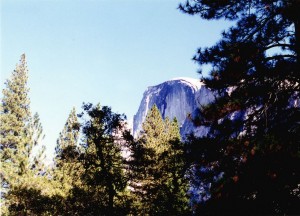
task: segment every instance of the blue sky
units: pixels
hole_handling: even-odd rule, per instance
[[[91,102],[111,106],[114,112],[125,113],[130,120],[137,110],[144,91],[148,87],[176,77],[184,77],[200,78],[196,71],[200,68],[191,59],[198,47],[212,46],[221,36],[221,31],[229,26],[225,21],[212,22],[204,21],[197,17],[181,13],[177,8],[180,1],[176,0],[51,0],[1,0],[1,90],[5,80],[9,77],[22,53],[26,53],[29,70],[29,81],[31,105],[32,112],[39,112],[46,136],[44,141],[49,153],[53,152],[57,137],[63,127],[69,113],[74,105],[80,113],[82,102]]]

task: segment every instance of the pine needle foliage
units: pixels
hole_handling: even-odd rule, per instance
[[[131,182],[132,190],[136,197],[136,207],[138,210],[138,214],[145,215],[183,215],[188,214],[189,210],[187,192],[188,188],[187,180],[184,175],[185,173],[185,164],[183,154],[183,145],[180,140],[179,128],[176,118],[171,122],[168,118],[163,120],[157,107],[154,105],[147,115],[143,125],[143,130],[142,134],[134,144],[132,148],[131,168],[134,176]]]
[[[233,21],[233,26],[222,33],[222,39],[213,46],[206,48],[200,48],[194,57],[195,61],[201,65],[208,64],[212,66],[210,76],[202,78],[208,87],[219,92],[221,96],[214,102],[202,110],[211,129],[207,137],[200,139],[191,139],[189,145],[190,163],[201,167],[196,178],[211,185],[209,192],[210,200],[196,206],[199,214],[300,214],[299,197],[300,175],[298,165],[300,161],[300,129],[299,125],[300,119],[299,101],[300,83],[299,75],[300,55],[300,20],[299,16],[300,4],[299,0],[260,0],[246,1],[226,0],[216,1],[198,0],[179,5],[181,11],[193,15],[197,15],[206,20],[215,20],[222,19]]]
[[[38,145],[43,136],[42,132],[42,128],[38,114],[31,116],[30,106],[30,102],[28,94],[29,90],[27,86],[28,72],[25,55],[24,53],[12,74],[11,78],[5,82],[6,87],[3,91],[3,95],[0,108],[0,138],[1,142],[0,147],[1,169],[1,210],[3,214],[16,214],[17,212],[21,214],[32,214],[31,207],[26,204],[28,197],[19,191],[29,190],[31,188],[39,189],[43,193],[48,193],[42,188],[43,183],[46,179],[43,176],[44,167],[42,161],[44,154],[44,148],[34,155],[33,148]]]
[[[61,191],[61,195],[65,197],[69,195],[70,191],[72,188],[81,184],[80,175],[82,174],[83,170],[82,166],[79,160],[80,153],[79,146],[80,124],[77,117],[75,108],[73,108],[70,113],[63,129],[59,136],[55,150],[55,154],[54,163],[55,164],[53,172],[53,181],[57,182],[58,187]]]
[[[128,206],[126,188],[128,179],[126,178],[125,173],[126,168],[124,160],[121,154],[123,139],[122,133],[124,129],[124,124],[125,116],[119,114],[113,113],[109,107],[105,106],[101,107],[99,104],[95,106],[91,104],[84,104],[82,116],[83,120],[82,130],[83,136],[81,144],[83,151],[80,158],[84,171],[81,176],[82,181],[82,185],[74,188],[71,192],[71,202],[73,203],[74,213],[81,215],[125,215],[128,211]]]

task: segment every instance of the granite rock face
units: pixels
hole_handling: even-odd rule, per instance
[[[155,103],[158,108],[164,119],[167,117],[171,119],[175,117],[177,118],[180,128],[182,138],[187,134],[193,132],[201,136],[205,135],[208,129],[199,127],[196,129],[188,116],[192,117],[191,116],[197,112],[198,108],[207,104],[213,101],[215,97],[213,93],[208,89],[199,80],[191,78],[176,78],[154,86],[148,87],[144,94],[137,113],[134,117],[133,122],[133,133],[136,138],[142,129],[142,124],[146,117],[147,113]]]

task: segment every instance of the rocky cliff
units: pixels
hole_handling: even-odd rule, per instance
[[[139,107],[138,111],[134,117],[133,122],[133,133],[136,137],[142,129],[142,124],[148,112],[155,103],[161,113],[163,118],[170,117],[168,118],[172,119],[176,117],[180,125],[181,129],[181,136],[184,137],[186,133],[194,132],[200,135],[205,135],[208,129],[199,127],[195,128],[192,123],[188,116],[195,114],[197,112],[198,108],[214,100],[214,94],[208,89],[199,80],[191,78],[177,78],[165,82],[158,85],[149,87],[144,93],[141,103]]]

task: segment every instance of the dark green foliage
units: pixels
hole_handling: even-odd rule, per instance
[[[11,78],[6,84],[7,88],[3,90],[3,98],[1,102],[1,150],[1,214],[6,215],[144,215],[185,215],[190,214],[187,195],[188,183],[185,174],[186,167],[183,153],[183,144],[180,140],[178,124],[176,120],[162,119],[156,106],[151,110],[144,125],[144,134],[136,142],[126,128],[125,116],[113,113],[109,107],[89,104],[83,106],[84,112],[80,115],[82,123],[78,120],[75,109],[72,110],[57,141],[53,167],[43,167],[44,148],[34,156],[32,152],[33,147],[37,145],[42,137],[42,128],[38,114],[31,116],[28,95],[27,78],[27,67],[24,54],[21,59]],[[125,151],[133,153],[128,157],[124,156]],[[133,187],[129,188],[129,182]]]
[[[56,182],[61,185],[59,187],[64,195],[66,196],[72,188],[80,183],[80,175],[83,171],[79,159],[80,152],[78,146],[79,133],[80,129],[80,125],[77,118],[75,108],[73,108],[69,116],[62,132],[61,132],[57,141],[57,145],[55,149],[56,154],[54,159],[55,165],[53,172],[53,177]]]
[[[86,215],[124,215],[128,211],[127,206],[127,202],[126,188],[128,180],[125,175],[126,167],[121,152],[122,146],[125,142],[122,135],[124,130],[125,116],[113,113],[109,107],[105,106],[101,107],[100,105],[94,106],[91,104],[85,104],[83,108],[87,118],[84,122],[82,128],[83,136],[83,140],[81,144],[83,152],[80,158],[84,171],[81,176],[82,184],[71,190],[71,194],[69,198],[73,204],[72,208],[74,208],[73,214]]]
[[[300,54],[300,18],[298,14],[300,10],[300,2],[296,0],[288,0],[284,1],[274,0],[236,1],[231,0],[213,1],[201,0],[180,5],[180,9],[186,13],[199,15],[203,18],[209,20],[222,18],[235,21],[235,25],[228,30],[222,33],[223,38],[214,46],[199,50],[193,59],[201,65],[209,63],[213,67],[210,78],[202,78],[207,86],[220,93],[220,98],[201,111],[212,129],[207,137],[200,139],[192,138],[189,143],[190,163],[198,166],[197,178],[206,183],[212,182],[209,192],[212,198],[207,202],[199,204],[196,210],[203,214],[257,214],[299,214],[299,191],[300,175],[298,165],[300,161],[300,115],[299,106],[300,78],[299,74]]]
[[[13,204],[9,206],[9,215],[23,216],[28,215],[46,215],[44,216],[51,215],[64,215],[66,214],[60,212],[65,209],[62,206],[64,201],[61,197],[57,195],[51,196],[43,194],[42,190],[34,188],[28,188],[26,187],[22,188],[15,188],[12,195],[18,201],[13,203]],[[22,197],[22,199],[18,198]]]
[[[154,106],[147,115],[146,119],[143,125],[143,134],[137,141],[133,143],[132,150],[133,155],[130,162],[133,175],[131,183],[136,200],[136,204],[137,214],[142,215],[184,215],[189,213],[188,199],[187,194],[188,187],[187,180],[184,175],[185,173],[185,164],[183,154],[183,147],[180,138],[178,124],[176,120],[170,123],[169,119],[163,120],[156,106]]]

